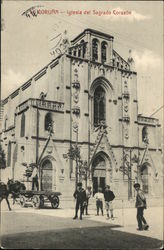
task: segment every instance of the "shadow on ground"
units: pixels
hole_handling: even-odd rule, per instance
[[[131,249],[135,248],[140,249],[158,249],[162,246],[162,241],[148,237],[138,235],[119,231],[111,230],[120,226],[114,225],[108,225],[100,226],[92,227],[72,228],[53,230],[39,231],[19,233],[15,234],[7,235],[2,236],[1,241],[3,248],[12,249],[32,249],[36,248],[41,249],[100,249],[104,248],[111,249]]]

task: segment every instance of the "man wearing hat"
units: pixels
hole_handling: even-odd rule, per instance
[[[80,207],[80,220],[82,220],[83,209],[83,205],[86,200],[86,192],[82,187],[82,183],[80,182],[78,183],[77,184],[77,188],[73,195],[76,200],[75,213],[75,217],[74,215],[73,219],[77,219],[78,217],[78,211]]]
[[[137,215],[138,229],[136,229],[140,231],[143,230],[148,230],[149,226],[146,221],[143,215],[144,211],[145,208],[146,210],[146,198],[143,192],[140,188],[140,184],[135,182],[134,187],[137,192],[136,198],[136,202],[135,206],[137,209]],[[142,223],[143,221],[143,225]]]

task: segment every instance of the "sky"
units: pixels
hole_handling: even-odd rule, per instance
[[[70,41],[86,28],[92,28],[114,36],[114,49],[126,60],[129,54],[129,49],[131,49],[134,60],[137,73],[137,84],[139,107],[139,113],[146,116],[150,116],[159,108],[163,105],[163,1],[87,1],[82,1],[3,1],[2,8],[3,30],[1,33],[1,93],[2,100],[6,97],[30,78],[52,60],[53,56],[50,53],[53,43],[49,40],[61,31],[67,30],[67,35]],[[29,7],[38,6],[37,9],[44,10],[54,10],[54,14],[40,14],[35,17],[27,17],[23,14]],[[161,124],[163,123],[163,108],[153,116],[159,119]],[[132,13],[131,15],[114,15],[113,10],[118,11],[128,11]],[[110,11],[112,15],[94,15],[99,11]],[[82,15],[78,14],[69,16],[70,11],[83,11]],[[90,11],[88,15],[83,12]]]

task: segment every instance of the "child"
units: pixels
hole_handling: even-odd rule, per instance
[[[98,217],[99,213],[99,209],[101,209],[102,217],[103,215],[103,202],[104,196],[102,192],[102,188],[100,187],[99,186],[98,191],[94,196],[94,197],[96,200],[97,214]]]
[[[110,190],[110,186],[108,184],[105,189],[104,196],[105,203],[106,207],[107,215],[107,219],[109,219],[109,209],[111,213],[111,217],[112,221],[114,219],[113,212],[113,206],[112,201],[113,201],[115,197],[114,193]]]

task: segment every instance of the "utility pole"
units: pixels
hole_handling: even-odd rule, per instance
[[[129,170],[129,186],[130,184],[129,193],[129,199],[132,198],[132,161],[131,154],[132,156],[132,151],[130,148],[130,157]]]
[[[38,167],[39,173],[39,190],[41,190],[41,175],[40,168],[38,164],[38,160],[39,148],[39,111],[37,106],[36,109],[36,166]]]
[[[75,170],[75,189],[76,191],[78,180],[78,161],[77,157],[78,143],[78,128],[77,126],[76,135],[76,145],[75,149],[76,147],[75,154],[76,152],[75,156],[76,160],[75,158],[76,165]]]

